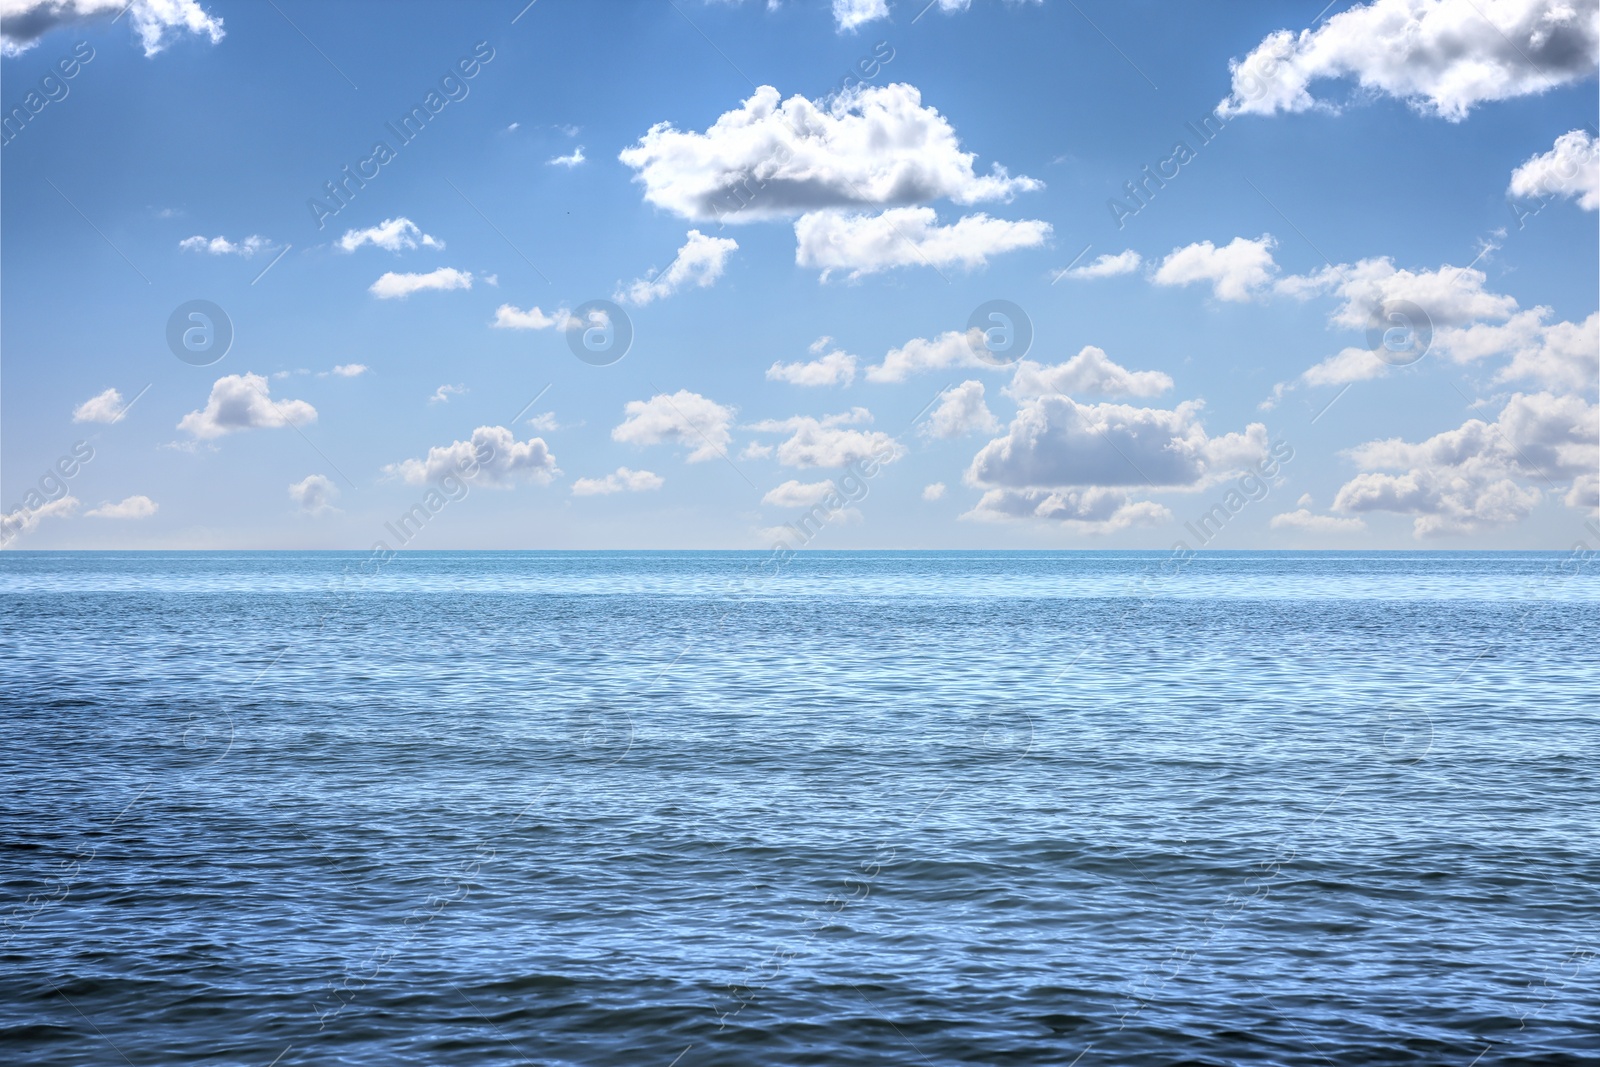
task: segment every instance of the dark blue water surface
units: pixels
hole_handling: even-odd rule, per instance
[[[1567,1064],[1600,1062],[1600,580],[1562,553],[1212,554],[1176,567],[1149,553],[805,553],[780,566],[761,553],[416,553],[359,572],[364,555],[331,553],[7,554],[0,558],[0,917],[0,1061],[23,1064],[678,1064]]]

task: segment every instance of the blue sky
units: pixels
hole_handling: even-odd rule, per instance
[[[1564,548],[1596,520],[1596,4],[1535,0],[1395,0],[1317,5],[853,0],[375,4],[5,0],[3,193],[0,500],[8,548],[759,548],[781,541],[818,548]],[[220,307],[235,334],[227,353],[174,354],[168,320],[196,299]],[[1020,310],[1033,340],[1023,355],[980,313],[993,300]],[[633,334],[625,356],[574,354],[609,329]],[[324,189],[346,169],[368,176],[336,202]],[[406,142],[393,129],[414,106],[428,116]]]

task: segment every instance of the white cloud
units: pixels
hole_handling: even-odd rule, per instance
[[[36,507],[19,506],[15,511],[8,513],[0,512],[0,545],[10,542],[14,538],[35,529],[44,518],[66,518],[72,516],[80,505],[80,500],[70,495],[65,495],[55,500],[44,503]]]
[[[198,439],[209,440],[237,431],[254,428],[273,428],[302,425],[316,420],[317,412],[311,404],[300,400],[273,401],[270,397],[268,380],[260,375],[246,373],[219,378],[213,385],[206,408],[186,414],[176,427]]]
[[[1137,252],[1131,249],[1115,254],[1103,254],[1087,265],[1075,268],[1065,269],[1055,273],[1053,280],[1064,278],[1083,280],[1116,276],[1134,272],[1142,264],[1142,256]]]
[[[796,480],[788,480],[768,491],[762,498],[762,503],[782,507],[810,507],[837,490],[832,480],[812,483],[803,483]]]
[[[1277,269],[1272,254],[1277,242],[1269,233],[1255,240],[1238,237],[1219,249],[1208,240],[1175,249],[1164,258],[1153,276],[1155,284],[1169,286],[1190,284],[1199,281],[1211,282],[1216,299],[1239,302],[1254,299],[1271,282]]]
[[[535,306],[525,311],[507,303],[497,308],[495,320],[492,327],[506,329],[523,329],[538,330],[552,327],[565,328],[571,319],[570,310],[562,308],[549,315],[544,314],[539,307]]]
[[[946,493],[946,485],[941,482],[935,482],[924,487],[921,495],[923,500],[931,502],[942,499]]]
[[[848,412],[819,419],[808,416],[794,416],[786,419],[766,420],[751,425],[748,429],[764,433],[790,433],[789,437],[776,446],[774,454],[780,465],[801,468],[842,468],[858,460],[877,457],[883,462],[890,462],[902,455],[902,449],[890,435],[883,432],[846,429],[848,425],[872,422],[872,416],[866,408],[857,407]]]
[[[936,406],[920,429],[922,435],[946,439],[951,439],[977,432],[992,433],[1000,427],[998,421],[985,403],[985,389],[982,381],[968,380],[946,391],[941,402]]]
[[[417,291],[432,289],[442,290],[471,289],[473,274],[452,268],[442,267],[428,273],[386,273],[370,286],[369,291],[381,299],[405,298]]]
[[[214,45],[224,37],[223,20],[209,15],[196,0],[5,0],[0,5],[0,53],[16,55],[33,47],[43,35],[61,26],[113,18],[126,9],[133,28],[140,38],[146,57],[157,55],[178,35],[185,32],[206,36]]]
[[[552,165],[573,168],[585,162],[586,158],[583,151],[583,145],[578,145],[573,152],[567,155],[553,157],[547,161],[547,165]]]
[[[1272,529],[1285,529],[1313,533],[1351,533],[1364,531],[1366,527],[1365,521],[1357,517],[1343,517],[1315,514],[1302,506],[1298,511],[1279,514],[1272,517],[1269,524]]]
[[[436,484],[453,475],[487,487],[506,488],[525,482],[547,484],[560,473],[555,458],[541,438],[536,437],[518,443],[512,430],[500,426],[479,426],[468,441],[457,440],[446,446],[432,447],[424,459],[410,459],[384,466],[384,472],[412,485]]]
[[[324,515],[335,511],[334,502],[340,495],[340,491],[333,481],[321,474],[312,474],[299,481],[288,486],[288,494],[301,513],[314,516]]]
[[[839,384],[848,386],[854,381],[858,361],[856,356],[837,348],[822,354],[834,341],[831,337],[824,336],[809,346],[809,351],[820,358],[789,363],[774,362],[766,371],[766,378],[803,386],[829,386]]]
[[[1354,329],[1365,329],[1382,310],[1407,301],[1424,310],[1434,328],[1467,324],[1481,319],[1506,318],[1518,308],[1515,298],[1484,289],[1487,278],[1483,271],[1444,264],[1439,269],[1413,271],[1396,267],[1389,257],[1379,257],[1324,268],[1306,275],[1292,275],[1276,282],[1275,292],[1303,299],[1327,291],[1343,300],[1329,319],[1333,325]]]
[[[1141,408],[1112,403],[1080,404],[1066,396],[1044,396],[1022,402],[1006,433],[985,445],[974,458],[965,476],[969,484],[979,487],[1052,490],[1072,487],[1149,485],[1154,488],[1198,488],[1215,477],[1258,461],[1266,452],[1266,429],[1261,423],[1250,424],[1244,433],[1209,437],[1200,422],[1200,402],[1185,402],[1172,409]]]
[[[983,331],[975,327],[965,332],[948,331],[932,339],[914,338],[901,347],[889,350],[881,364],[867,367],[864,375],[868,381],[878,383],[897,383],[905,381],[913,373],[955,366],[996,369],[976,354],[984,345]]]
[[[676,130],[668,123],[655,124],[637,144],[620,152],[619,159],[634,170],[648,202],[690,220],[726,219],[738,221],[787,217],[830,207],[885,207],[929,202],[945,196],[960,204],[1009,200],[1015,193],[1041,188],[1043,184],[1027,177],[1012,178],[998,165],[983,177],[974,172],[975,153],[963,152],[951,124],[932,107],[924,107],[917,87],[899,83],[834,94],[818,104],[797,95],[783,101],[772,86],[761,86],[738,108],[723,114],[704,133]]]
[[[1075,356],[1062,364],[1044,365],[1028,360],[1018,361],[1011,381],[1002,392],[1016,400],[1051,394],[1087,394],[1146,397],[1157,395],[1174,387],[1173,378],[1159,371],[1130,371],[1109,359],[1103,350],[1094,346],[1086,346]]]
[[[132,495],[116,503],[107,502],[85,513],[87,517],[111,519],[138,520],[149,517],[157,512],[159,505],[146,495]]]
[[[357,377],[371,369],[366,365],[359,363],[348,363],[334,366],[330,373],[335,376],[350,378]]]
[[[1044,490],[994,489],[986,492],[972,510],[962,515],[963,519],[986,521],[1041,520],[1059,522],[1086,533],[1111,533],[1133,526],[1157,525],[1171,520],[1171,511],[1164,506],[1148,501],[1132,501],[1124,490],[1092,486],[1086,489]]]
[[[1501,324],[1475,323],[1467,327],[1443,329],[1435,333],[1435,348],[1457,363],[1469,363],[1489,358],[1509,358],[1509,363],[1496,373],[1495,382],[1531,380],[1546,387],[1580,391],[1593,389],[1600,376],[1600,315],[1593,314],[1581,323],[1563,322],[1547,323],[1552,310],[1544,306],[1520,311]]]
[[[832,13],[836,22],[837,29],[841,32],[853,32],[867,22],[886,18],[890,15],[887,0],[832,0]]]
[[[113,423],[119,421],[125,410],[123,399],[117,388],[109,388],[77,406],[73,411],[72,420],[76,422]]]
[[[1541,486],[1571,480],[1570,500],[1582,498],[1581,485],[1600,461],[1599,409],[1576,395],[1513,394],[1493,424],[1477,418],[1416,444],[1396,439],[1369,442],[1345,453],[1365,470],[1339,489],[1333,509],[1353,513],[1385,511],[1412,515],[1416,537],[1463,533],[1522,520],[1542,498]]]
[[[207,238],[198,234],[184,239],[178,243],[181,250],[206,253],[213,255],[237,255],[248,259],[258,253],[267,251],[274,247],[270,240],[259,235],[248,236],[237,242],[233,242],[222,236]]]
[[[639,492],[659,489],[664,483],[664,478],[644,469],[636,471],[626,467],[619,467],[616,471],[600,479],[580,478],[573,483],[572,492],[576,496],[607,495],[619,492]]]
[[[645,305],[656,299],[668,297],[690,282],[701,287],[709,287],[722,275],[728,256],[738,248],[736,241],[726,238],[708,237],[698,230],[690,229],[685,243],[665,271],[636,280],[614,295],[618,302]]]
[[[1353,77],[1367,93],[1381,92],[1405,101],[1418,111],[1458,122],[1480,103],[1537,94],[1593,74],[1600,42],[1594,0],[1376,0],[1332,15],[1313,31],[1271,33],[1243,62],[1232,62],[1232,93],[1218,106],[1222,115],[1297,112],[1321,105],[1308,90],[1314,80]]]
[[[447,403],[451,395],[465,395],[470,390],[464,385],[455,385],[445,384],[438,387],[433,395],[429,397],[429,403]]]
[[[795,223],[797,265],[821,269],[824,281],[833,270],[849,270],[851,280],[880,271],[907,266],[945,267],[959,265],[969,270],[986,265],[990,256],[1017,249],[1041,246],[1052,231],[1050,224],[1036,220],[1011,221],[993,218],[983,213],[961,217],[953,225],[939,226],[934,209],[927,207],[893,208],[878,214],[855,214],[836,211],[821,211],[804,214]]]
[[[724,456],[731,439],[730,427],[735,410],[687,390],[680,390],[674,394],[659,394],[646,401],[629,401],[624,408],[625,419],[611,432],[612,440],[639,445],[673,443],[691,449],[687,462],[700,462]]]
[[[1579,206],[1587,210],[1600,210],[1600,140],[1590,136],[1585,130],[1577,129],[1558,137],[1550,151],[1530,158],[1513,171],[1508,190],[1512,195],[1542,199],[1552,196],[1564,196],[1578,198]]]
[[[421,231],[417,225],[404,216],[382,220],[378,225],[364,229],[349,229],[336,243],[336,247],[345,252],[352,252],[367,244],[393,252],[424,247],[441,251],[445,246],[443,242]]]

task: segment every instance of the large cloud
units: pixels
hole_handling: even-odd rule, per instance
[[[1172,489],[1196,488],[1227,472],[1243,468],[1265,456],[1267,443],[1265,426],[1252,423],[1244,433],[1209,437],[1200,422],[1200,402],[1186,402],[1173,409],[1142,408],[1113,403],[1081,404],[1066,396],[1043,396],[1021,404],[1005,435],[987,443],[975,456],[965,476],[968,484],[978,487],[1049,490],[1093,486],[1144,486]]]
[[[1508,190],[1512,195],[1544,199],[1551,196],[1577,197],[1580,207],[1589,210],[1600,209],[1600,141],[1581,129],[1571,131],[1557,138],[1550,151],[1530,158],[1513,171]]]
[[[205,408],[186,414],[176,427],[201,440],[208,440],[250,428],[273,428],[302,425],[316,420],[317,412],[311,404],[300,400],[271,400],[267,379],[259,375],[247,373],[222,377],[214,383]]]
[[[223,20],[209,15],[196,0],[32,0],[0,0],[0,51],[7,55],[16,55],[34,46],[43,35],[58,27],[102,19],[112,19],[125,9],[135,31],[139,36],[147,58],[163,50],[172,39],[185,32],[206,36],[214,45],[224,37]]]
[[[385,472],[413,485],[438,484],[451,475],[469,480],[472,484],[498,488],[508,488],[523,482],[546,484],[561,473],[544,440],[538,436],[519,443],[512,430],[501,426],[482,426],[475,429],[468,441],[457,440],[448,445],[432,447],[423,459],[409,459],[384,467]]]
[[[706,236],[698,230],[691,229],[673,261],[665,270],[635,281],[618,291],[615,297],[616,301],[641,305],[671,295],[690,283],[701,287],[709,287],[722,275],[727,258],[739,247],[735,240]]]
[[[739,108],[721,115],[705,132],[679,131],[667,123],[657,124],[618,157],[635,172],[649,202],[687,219],[741,221],[793,216],[829,207],[889,207],[924,203],[945,197],[961,204],[1008,200],[1018,192],[1041,188],[1043,183],[1024,177],[1012,178],[997,164],[987,176],[974,173],[975,153],[964,152],[952,126],[935,108],[923,106],[916,87],[899,83],[844,92],[817,103],[797,95],[783,101],[775,87],[760,86]]]
[[[1472,532],[1483,527],[1510,524],[1524,518],[1543,497],[1541,485],[1548,488],[1559,482],[1571,483],[1568,504],[1583,507],[1584,488],[1600,460],[1600,430],[1596,407],[1576,395],[1513,394],[1493,424],[1479,418],[1415,444],[1397,438],[1372,442],[1347,451],[1347,455],[1365,470],[1340,488],[1334,503],[1335,510],[1353,513],[1385,511],[1412,515],[1416,537]]]
[[[702,395],[686,390],[680,390],[674,394],[659,394],[647,400],[629,402],[624,406],[625,420],[611,431],[615,441],[640,445],[675,443],[690,449],[688,462],[701,462],[723,456],[731,439],[730,426],[735,413],[733,408],[719,404]]]
[[[1035,220],[1008,221],[980,213],[960,218],[952,225],[939,225],[934,209],[926,207],[893,208],[877,214],[855,214],[836,211],[821,211],[804,214],[794,225],[797,240],[796,263],[805,267],[821,268],[824,281],[833,270],[847,270],[851,279],[904,265],[942,267],[958,265],[970,269],[986,265],[990,256],[1017,249],[1041,246],[1052,231],[1050,224]]]
[[[1595,71],[1600,24],[1596,0],[1378,0],[1334,14],[1315,30],[1271,33],[1244,61],[1232,63],[1232,93],[1218,107],[1223,115],[1305,111],[1319,104],[1308,87],[1318,79],[1353,77],[1369,92],[1381,92],[1406,101],[1420,111],[1460,122],[1479,103],[1536,94],[1585,78]]]

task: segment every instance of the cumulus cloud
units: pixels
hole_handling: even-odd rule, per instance
[[[972,510],[962,515],[963,519],[986,521],[1044,520],[1058,522],[1084,533],[1110,533],[1136,525],[1149,526],[1170,521],[1172,516],[1168,508],[1150,501],[1133,501],[1124,490],[1100,487],[1051,491],[1001,489],[987,490]]]
[[[369,287],[370,292],[382,299],[404,298],[418,291],[431,289],[440,290],[471,289],[473,274],[452,268],[442,267],[427,273],[405,273],[387,272]]]
[[[1600,409],[1575,395],[1558,396],[1547,393],[1513,394],[1493,423],[1473,418],[1458,428],[1413,444],[1398,438],[1371,442],[1345,452],[1363,471],[1340,488],[1333,510],[1350,513],[1382,511],[1413,515],[1413,532],[1418,538],[1463,533],[1521,521],[1544,496],[1539,486],[1571,481],[1568,503],[1581,498],[1583,480],[1592,475],[1600,459]]]
[[[348,363],[334,366],[330,373],[335,376],[350,378],[357,377],[370,369],[367,365],[359,363]]]
[[[1303,299],[1315,294],[1330,293],[1342,301],[1330,317],[1332,325],[1363,330],[1380,314],[1400,303],[1411,303],[1424,310],[1434,328],[1464,325],[1483,319],[1504,319],[1517,310],[1515,298],[1486,290],[1487,275],[1482,271],[1445,264],[1436,270],[1413,270],[1398,268],[1387,256],[1364,259],[1352,264],[1331,265],[1304,275],[1291,275],[1276,282],[1275,292]]]
[[[924,487],[921,496],[924,501],[932,502],[943,498],[946,492],[946,487],[944,483],[940,482],[934,482]]]
[[[796,480],[788,480],[768,491],[762,498],[762,503],[782,507],[810,507],[837,490],[832,480],[812,483],[803,483]]]
[[[470,390],[464,385],[458,385],[445,384],[438,387],[433,395],[429,396],[429,403],[447,403],[451,395],[464,395]]]
[[[307,515],[318,516],[336,511],[334,504],[341,492],[333,481],[321,474],[312,474],[299,481],[288,486],[288,495],[297,506],[300,512]]]
[[[69,494],[35,507],[21,506],[9,513],[0,512],[0,544],[8,543],[14,538],[35,529],[45,518],[67,518],[74,514],[80,505],[80,501]]]
[[[775,446],[774,455],[781,465],[800,468],[842,468],[858,460],[877,457],[883,462],[891,462],[903,453],[895,439],[884,432],[850,429],[845,427],[873,421],[870,411],[857,406],[849,412],[820,418],[801,416],[755,423],[748,428],[761,433],[789,433],[789,437]]]
[[[438,250],[444,249],[444,242],[422,232],[414,222],[403,216],[382,220],[378,225],[364,229],[349,229],[336,243],[336,247],[345,252],[352,252],[367,244],[393,252],[423,247]]]
[[[32,0],[5,0],[0,6],[0,52],[14,56],[32,48],[45,33],[62,26],[112,19],[126,9],[132,26],[140,38],[146,57],[157,55],[175,38],[185,32],[207,37],[213,45],[224,37],[223,20],[207,13],[196,0]]]
[[[1011,382],[1003,391],[1006,395],[1018,400],[1053,394],[1085,394],[1146,397],[1158,395],[1174,387],[1173,378],[1159,371],[1131,371],[1109,359],[1103,350],[1094,346],[1086,346],[1075,356],[1062,364],[1044,365],[1028,360],[1018,361]]]
[[[887,0],[832,0],[832,12],[839,32],[853,32],[867,22],[886,18],[890,15]]]
[[[1224,115],[1300,112],[1322,104],[1310,92],[1311,83],[1321,79],[1354,78],[1367,93],[1382,93],[1403,100],[1420,112],[1459,122],[1481,103],[1535,94],[1588,77],[1595,71],[1600,32],[1595,0],[1377,0],[1336,13],[1313,30],[1269,34],[1242,62],[1231,62],[1232,92],[1217,109]]]
[[[985,389],[983,383],[976,380],[968,380],[946,391],[940,403],[936,406],[919,430],[925,436],[950,439],[978,432],[992,433],[1000,427],[998,421],[985,403]]]
[[[673,261],[665,270],[634,281],[614,295],[618,302],[645,305],[656,299],[672,295],[687,284],[709,287],[722,275],[727,258],[738,248],[736,241],[726,238],[708,237],[698,230],[690,229],[684,244]]]
[[[543,439],[536,437],[519,443],[511,430],[501,426],[480,426],[473,431],[470,440],[457,440],[448,445],[432,447],[423,459],[410,459],[384,466],[384,472],[412,485],[438,484],[448,476],[465,478],[476,484],[496,488],[508,488],[523,483],[547,484],[561,472]]]
[[[221,255],[237,255],[243,258],[250,258],[259,252],[265,252],[274,247],[270,240],[260,235],[250,235],[235,243],[222,236],[208,238],[198,235],[182,239],[179,243],[180,250]]]
[[[1455,362],[1466,363],[1489,358],[1507,358],[1509,362],[1496,373],[1496,382],[1530,380],[1546,387],[1577,391],[1592,390],[1600,379],[1600,314],[1592,314],[1581,323],[1547,321],[1553,311],[1544,306],[1518,312],[1501,324],[1481,323],[1436,332],[1434,346]]]
[[[238,431],[254,428],[274,428],[303,425],[316,420],[317,412],[311,404],[300,400],[271,400],[267,378],[251,373],[221,377],[213,384],[206,407],[183,416],[177,428],[201,440],[211,440]]]
[[[1530,158],[1513,171],[1508,190],[1512,195],[1545,199],[1552,196],[1575,197],[1584,210],[1600,210],[1600,141],[1579,128],[1560,136],[1550,151]]]
[[[842,92],[815,103],[797,95],[783,101],[774,87],[760,86],[739,108],[723,114],[704,133],[676,130],[668,123],[655,124],[638,142],[620,153],[621,162],[632,168],[648,202],[686,219],[746,221],[794,216],[831,207],[889,207],[925,203],[946,197],[960,204],[1008,200],[1017,193],[1043,187],[1041,182],[1025,177],[1013,178],[997,164],[987,176],[974,173],[975,153],[963,152],[953,127],[935,108],[923,106],[918,88],[900,83]]]
[[[535,306],[525,311],[507,303],[497,308],[495,321],[492,325],[496,328],[511,329],[539,330],[553,327],[565,329],[571,320],[569,309],[561,308],[548,315]]]
[[[926,207],[893,208],[878,214],[853,214],[836,211],[821,211],[804,214],[795,223],[797,265],[821,269],[825,281],[834,270],[847,270],[851,279],[903,266],[960,267],[971,269],[986,265],[990,256],[1017,249],[1041,246],[1052,231],[1049,223],[1035,220],[1007,221],[980,213],[963,217],[951,225],[939,226],[934,209]]]
[[[1090,263],[1081,267],[1065,269],[1055,273],[1053,280],[1064,278],[1081,280],[1096,279],[1121,275],[1134,272],[1142,264],[1142,256],[1137,252],[1130,249],[1117,254],[1103,254]]]
[[[1196,282],[1210,282],[1216,299],[1239,302],[1248,301],[1260,295],[1271,282],[1277,269],[1272,254],[1277,242],[1269,233],[1255,240],[1237,237],[1227,245],[1219,248],[1208,240],[1175,249],[1163,259],[1153,276],[1155,284],[1169,286],[1186,285]]]
[[[804,386],[850,385],[854,380],[858,362],[856,356],[837,348],[823,353],[834,342],[831,337],[824,336],[811,344],[808,351],[817,356],[815,360],[786,363],[775,362],[766,370],[766,379]]]
[[[1272,529],[1282,529],[1313,533],[1351,533],[1364,531],[1366,527],[1365,521],[1357,517],[1341,517],[1329,515],[1318,515],[1303,507],[1295,511],[1279,514],[1272,517],[1269,524]]]
[[[575,496],[606,495],[622,492],[639,492],[659,489],[664,483],[663,478],[647,470],[635,470],[620,466],[616,471],[601,478],[579,478],[573,483],[572,492]]]
[[[1080,404],[1067,396],[1044,396],[1022,402],[1006,433],[985,445],[973,459],[965,477],[975,487],[1054,490],[1072,487],[1149,485],[1155,488],[1198,488],[1214,477],[1259,461],[1265,454],[1267,443],[1265,426],[1251,423],[1244,433],[1210,437],[1202,427],[1199,402],[1185,402],[1172,409],[1141,408],[1112,403]]]
[[[731,440],[730,428],[735,410],[694,392],[680,389],[676,394],[659,394],[647,400],[631,401],[624,406],[625,420],[611,431],[612,440],[644,446],[672,442],[689,449],[688,462],[701,462],[723,456]]]
[[[109,388],[76,406],[71,417],[74,422],[114,423],[120,420],[126,409],[122,396],[116,388]]]
[[[547,165],[561,166],[571,169],[585,162],[583,146],[579,144],[571,154],[557,156],[547,160]]]
[[[117,503],[107,502],[85,513],[86,517],[112,519],[135,520],[146,518],[156,513],[160,506],[149,497],[144,495],[132,495]]]
[[[993,365],[980,358],[977,353],[984,348],[984,331],[975,327],[967,331],[948,331],[930,339],[914,338],[902,346],[889,351],[881,364],[867,367],[864,375],[868,381],[878,383],[896,383],[905,381],[911,374],[955,366],[994,369]]]

